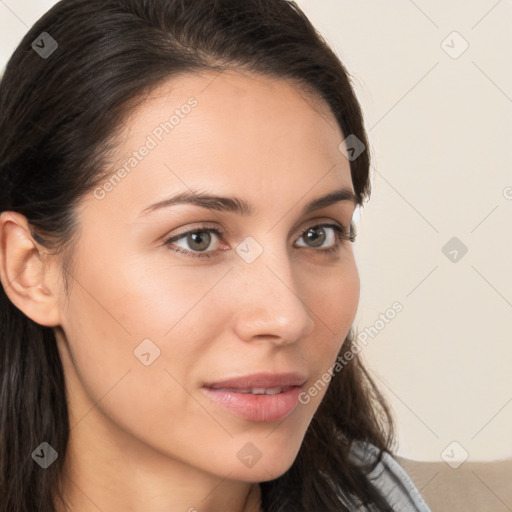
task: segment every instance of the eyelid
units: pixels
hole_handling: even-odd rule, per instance
[[[188,224],[185,228],[179,228],[176,232],[171,235],[169,234],[164,237],[165,239],[176,238],[189,233],[199,231],[210,229],[217,231],[222,234],[229,233],[224,227],[214,223],[207,222],[199,223]]]
[[[164,240],[174,240],[191,232],[195,232],[205,230],[213,230],[222,235],[230,234],[231,231],[218,224],[206,222],[198,222],[196,227],[194,224],[190,224],[171,235],[165,235]],[[347,227],[345,224],[335,220],[323,217],[311,219],[304,222],[294,233],[293,237],[297,238],[303,235],[305,231],[314,227],[331,223],[338,224],[344,231],[345,234],[347,231]],[[351,234],[355,227],[354,222],[351,221],[348,229]]]
[[[294,235],[294,240],[298,240],[311,229],[318,227],[327,227],[335,230],[336,243],[332,248],[322,249],[310,248],[315,251],[324,252],[338,248],[343,242],[340,240],[347,240],[353,243],[357,235],[355,232],[355,225],[353,221],[350,222],[350,226],[348,232],[345,224],[332,219],[320,218],[310,219],[297,230]],[[173,249],[171,244],[191,233],[204,232],[215,233],[221,242],[224,238],[224,234],[231,232],[218,224],[212,226],[205,221],[197,226],[189,225],[170,236],[165,237],[164,246],[171,246],[172,250],[186,254],[187,256],[199,258],[204,257],[210,258],[216,256],[220,249],[199,252],[182,248],[178,249]],[[303,248],[308,246],[299,246]]]
[[[347,228],[344,224],[338,221],[331,218],[320,217],[320,218],[309,219],[309,220],[304,222],[298,230],[294,233],[294,239],[304,234],[307,230],[317,226],[326,225],[332,224],[337,225],[345,232]]]

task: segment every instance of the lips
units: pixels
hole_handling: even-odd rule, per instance
[[[291,386],[284,386],[286,387],[263,388],[244,388],[246,389],[240,388],[210,388],[215,389],[221,391],[230,391],[244,394],[248,394],[263,395],[261,394],[271,395],[278,394],[288,390]]]
[[[306,378],[298,373],[284,373],[278,374],[260,373],[216,382],[205,383],[202,389],[203,393],[217,405],[246,420],[262,422],[276,421],[285,418],[298,406],[298,398],[302,389],[302,385],[306,382]]]
[[[205,387],[215,389],[227,389],[234,390],[238,392],[248,392],[245,390],[250,390],[283,388],[295,386],[301,386],[305,383],[306,379],[303,375],[297,372],[290,372],[288,373],[260,373],[214,382],[204,384]]]

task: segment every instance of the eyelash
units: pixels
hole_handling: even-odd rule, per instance
[[[215,228],[211,228],[206,226],[199,226],[199,227],[170,238],[165,241],[164,245],[175,252],[185,255],[186,257],[199,258],[208,258],[212,257],[212,251],[206,252],[197,252],[185,250],[177,247],[172,247],[172,243],[182,239],[183,238],[192,233],[214,232],[220,239],[224,233],[224,230],[220,230]],[[318,249],[318,251],[327,255],[338,251],[344,241],[354,242],[357,236],[355,232],[353,222],[350,226],[350,234],[347,234],[343,228],[336,224],[324,223],[326,224],[315,224],[305,229],[299,236],[299,239],[306,234],[309,230],[321,227],[329,227],[335,229],[336,243],[333,247],[325,249]],[[310,249],[314,249],[312,246]]]

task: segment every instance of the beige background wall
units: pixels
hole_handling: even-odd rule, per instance
[[[374,159],[372,200],[361,212],[357,252],[362,283],[360,308],[356,322],[360,331],[372,326],[397,300],[404,308],[389,323],[377,324],[363,353],[374,372],[383,392],[389,397],[398,421],[401,454],[408,457],[429,460],[457,458],[494,459],[512,456],[512,147],[512,1],[382,1],[299,0],[299,4],[352,72],[365,115]],[[441,249],[454,236],[469,249],[465,256],[459,251],[453,263]]]
[[[512,457],[512,159],[512,36],[512,1],[372,0],[297,0],[300,5],[341,58],[351,74],[365,114],[373,159],[371,200],[359,214],[356,250],[363,292],[355,325],[368,336],[363,354],[384,394],[389,398],[398,424],[399,454],[411,458],[446,461],[455,466],[458,459],[487,460]],[[0,63],[2,67],[25,32],[55,1],[49,0],[0,0]],[[394,315],[393,303],[404,309]]]

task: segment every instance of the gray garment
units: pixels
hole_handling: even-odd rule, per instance
[[[393,510],[397,512],[432,512],[423,499],[420,493],[408,475],[396,459],[384,451],[382,458],[373,471],[367,475],[370,480],[386,497]],[[350,457],[356,461],[370,461],[370,455],[376,459],[379,450],[373,445],[366,445],[362,443],[354,443]]]

